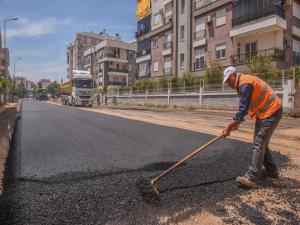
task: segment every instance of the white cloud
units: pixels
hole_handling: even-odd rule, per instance
[[[69,19],[60,20],[56,18],[50,17],[39,20],[32,21],[26,18],[19,18],[19,20],[14,29],[8,29],[7,32],[7,37],[27,36],[32,37],[36,36],[40,36],[52,33],[58,32],[60,28],[61,28],[65,25],[69,25],[72,21]]]

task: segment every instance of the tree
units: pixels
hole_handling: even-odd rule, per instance
[[[57,96],[58,97],[60,93],[60,87],[59,83],[55,82],[52,83],[47,86],[47,92],[53,96]]]
[[[206,68],[206,72],[205,73],[206,77],[206,81],[210,84],[221,84],[223,79],[223,68],[221,64],[218,60],[214,60],[210,61],[210,66]]]
[[[15,91],[18,97],[24,97],[25,89],[24,85],[22,84],[17,84],[15,87]]]
[[[268,80],[268,79],[277,77],[278,73],[278,69],[275,66],[272,61],[272,58],[267,56],[257,55],[257,56],[252,58],[249,65],[250,69],[252,73],[253,74],[263,79],[264,80]]]

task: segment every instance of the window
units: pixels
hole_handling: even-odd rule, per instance
[[[164,8],[165,8],[165,23],[167,23],[171,22],[172,14],[172,2],[171,2],[167,4],[166,4]]]
[[[172,58],[170,55],[169,57],[165,57],[164,60],[164,74],[170,74],[172,71]]]
[[[184,54],[180,54],[180,69],[184,69]]]
[[[293,48],[292,48],[294,52],[300,53],[300,42],[294,39],[293,40]]]
[[[169,32],[165,34],[164,41],[164,49],[170,49],[172,46],[172,34],[173,33]]]
[[[251,42],[253,43],[247,43],[245,44],[245,48],[246,60],[250,60],[252,57],[256,55],[257,47],[256,42]]]
[[[160,14],[158,13],[154,15],[154,25],[157,25],[160,21]]]
[[[153,40],[153,48],[158,48],[159,46],[159,37],[155,37]]]
[[[297,3],[293,2],[293,16],[295,16],[295,17],[300,19],[300,7]]]
[[[200,70],[205,68],[205,63],[204,59],[205,55],[205,50],[206,49],[203,48],[195,50],[195,70]]]
[[[185,0],[181,0],[181,14],[184,14],[185,12]]]
[[[180,28],[180,40],[184,40],[185,36],[185,28],[183,24]]]
[[[223,44],[216,45],[216,59],[224,59],[226,56],[226,47],[225,43],[221,43]]]
[[[205,37],[205,23],[206,19],[207,18],[204,17],[196,19],[195,23],[196,27],[195,28],[195,34],[194,39],[197,40],[201,39],[201,38]]]
[[[226,9],[222,9],[222,10],[216,12],[216,27],[219,26],[226,24]]]
[[[153,70],[154,72],[158,72],[159,70],[159,61],[154,61],[153,64]]]

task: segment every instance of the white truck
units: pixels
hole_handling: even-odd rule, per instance
[[[93,88],[94,88],[91,74],[87,71],[73,70],[72,72],[73,76],[71,80],[62,83],[61,88],[61,102],[63,105],[82,106],[87,106],[91,107],[93,103],[94,100],[92,94]]]

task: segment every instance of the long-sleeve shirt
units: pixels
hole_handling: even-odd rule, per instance
[[[251,98],[253,91],[254,88],[252,84],[248,84],[247,83],[240,85],[239,90],[240,99],[239,104],[239,108],[236,114],[234,115],[233,120],[237,120],[241,122],[245,121],[244,120],[244,117],[247,115]]]

